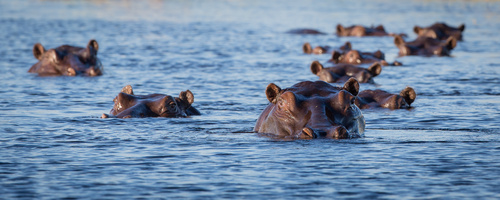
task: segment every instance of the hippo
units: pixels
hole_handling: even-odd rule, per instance
[[[366,90],[360,91],[356,98],[355,103],[360,109],[376,108],[378,107],[392,109],[390,110],[397,109],[405,109],[409,108],[416,98],[416,93],[413,88],[409,87],[404,88],[399,94],[392,94],[386,91],[378,89],[376,90]]]
[[[332,54],[332,58],[328,61],[337,64],[341,63],[358,65],[359,64],[371,64],[377,62],[378,62],[383,66],[400,66],[403,64],[397,61],[396,61],[392,63],[388,63],[385,59],[385,54],[379,50],[375,52],[371,53],[372,52],[361,52],[357,50],[351,50],[347,51],[333,51]]]
[[[302,48],[304,53],[309,54],[321,54],[328,53],[332,48],[329,46],[317,46],[314,48],[310,45],[311,44],[307,42],[303,44]],[[345,44],[339,47],[336,51],[344,52],[352,49],[352,46],[350,42],[346,42]]]
[[[399,56],[411,55],[432,56],[432,55],[441,56],[450,56],[451,50],[455,48],[457,43],[457,39],[455,37],[451,36],[445,41],[433,38],[422,36],[418,37],[413,41],[405,42],[403,38],[399,36],[395,36],[394,43],[399,49]]]
[[[162,94],[134,95],[131,85],[126,85],[114,99],[114,105],[109,114],[103,114],[101,118],[133,118],[156,117],[164,117],[168,118],[183,117],[194,115],[200,115],[200,112],[195,108],[191,106],[194,101],[194,96],[192,92],[188,90],[179,93],[179,97],[173,97],[168,95]]]
[[[361,111],[355,104],[355,97],[359,90],[359,84],[353,77],[345,83],[343,87],[335,87],[323,81],[318,81],[314,82],[308,81],[300,82],[289,88],[283,89],[273,83],[268,84],[265,92],[268,100],[270,102],[260,115],[254,128],[255,132],[278,138],[291,139],[302,139],[323,138],[342,139],[364,137],[365,121]]]
[[[313,35],[323,35],[327,34],[320,31],[314,29],[300,28],[298,29],[293,29],[286,32],[286,33],[293,34],[299,34],[304,35],[308,34]]]
[[[445,23],[440,23],[438,22],[428,27],[424,27],[416,26],[414,28],[414,32],[419,36],[424,36],[434,38],[434,39],[445,40],[452,36],[458,41],[462,41],[462,32],[463,32],[465,28],[465,24],[462,24],[457,27],[454,27],[450,26]]]
[[[358,37],[371,36],[392,36],[399,35],[404,37],[407,35],[405,34],[401,34],[387,33],[384,28],[382,24],[376,27],[370,26],[372,27],[366,27],[359,25],[354,25],[347,27],[345,27],[340,24],[338,24],[336,28],[337,32],[336,31],[337,36],[341,37],[344,36],[354,36]]]
[[[381,73],[382,69],[381,64],[377,62],[372,64],[368,69],[350,64],[338,64],[332,67],[324,68],[322,64],[318,61],[313,61],[310,67],[313,74],[319,76],[320,80],[332,83],[346,82],[349,78],[354,77],[358,82],[363,83],[374,83],[373,78]]]
[[[28,72],[32,73],[36,73],[41,76],[60,76],[58,75],[71,76],[81,75],[90,76],[97,76],[102,75],[102,65],[100,61],[97,57],[97,53],[99,48],[97,41],[92,39],[88,43],[86,48],[64,45],[58,47],[54,49],[46,50],[40,43],[34,44],[33,51],[34,57],[39,60],[39,61],[30,68]]]

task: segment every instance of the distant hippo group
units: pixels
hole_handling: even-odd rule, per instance
[[[314,48],[307,42],[301,47],[305,54],[320,54],[331,53],[332,57],[326,62],[334,64],[326,68],[318,61],[313,61],[310,66],[311,72],[319,77],[320,81],[310,81],[300,82],[288,88],[283,89],[273,83],[269,84],[265,90],[269,105],[263,110],[254,127],[254,131],[278,138],[298,139],[327,138],[341,139],[362,137],[365,129],[365,120],[360,109],[375,108],[383,108],[394,109],[409,108],[416,98],[416,93],[412,87],[405,87],[399,94],[392,94],[383,90],[368,90],[360,91],[360,83],[374,83],[373,78],[380,74],[383,66],[398,66],[403,64],[397,61],[389,64],[385,59],[384,53],[379,50],[375,52],[363,52],[353,49],[351,43],[347,42],[341,47],[334,49],[328,46],[318,46]],[[363,37],[368,36],[392,36],[401,56],[411,55],[430,56],[449,56],[452,49],[457,45],[457,41],[461,41],[465,25],[457,27],[451,27],[444,23],[436,23],[428,27],[415,26],[414,31],[418,36],[415,40],[407,42],[403,39],[407,34],[387,33],[382,25],[375,27],[366,27],[358,25],[347,27],[338,24],[336,35],[340,37],[349,36]],[[194,97],[192,92],[188,90],[181,92],[178,97],[162,94],[135,95],[129,84],[114,98],[114,105],[109,114],[103,114],[102,118],[166,117],[184,117],[201,114],[193,105]],[[31,67],[28,72],[35,73],[41,76],[75,76],[79,75],[88,76],[98,76],[103,74],[103,67],[97,56],[99,46],[96,40],[90,40],[85,48],[66,45],[47,50],[39,43],[35,44],[33,48],[33,53],[38,62]],[[288,32],[294,34],[326,34],[320,31],[312,29],[295,29]],[[329,83],[343,83],[343,87],[335,87]],[[367,64],[368,68],[362,67]]]

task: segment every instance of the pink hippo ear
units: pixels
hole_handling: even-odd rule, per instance
[[[445,45],[449,50],[451,50],[455,48],[457,43],[457,39],[455,37],[451,36],[446,40]]]
[[[187,108],[188,107],[194,102],[194,97],[193,93],[189,90],[188,90],[181,92],[179,95],[179,99],[182,101],[187,103],[188,104]]]
[[[397,47],[404,45],[405,43],[404,39],[399,35],[395,35],[397,36],[394,36],[394,42]]]
[[[33,54],[36,59],[41,60],[41,59],[43,55],[46,51],[44,47],[40,43],[36,43],[33,48]]]
[[[381,64],[378,62],[374,63],[368,68],[368,70],[373,77],[374,77],[380,74],[382,70]]]
[[[99,46],[96,40],[92,39],[88,42],[87,49],[91,50],[89,51],[95,55],[97,55],[98,49],[99,51]]]
[[[313,74],[318,75],[321,70],[324,69],[323,65],[318,61],[313,61],[310,66],[310,68]]]
[[[126,85],[128,86],[123,87],[121,91],[122,92],[130,95],[134,95],[133,90],[131,85]]]
[[[352,95],[357,96],[359,92],[359,83],[355,78],[351,77],[348,81],[346,81],[343,87],[343,89],[347,91],[352,94]]]
[[[268,99],[270,103],[276,104],[276,100],[281,91],[281,88],[273,83],[271,83],[266,87],[266,91],[265,91],[267,99]]]
[[[462,33],[465,29],[465,24],[461,24],[458,28]]]
[[[342,35],[345,31],[344,27],[340,24],[338,24],[336,28],[337,32],[337,35]]]

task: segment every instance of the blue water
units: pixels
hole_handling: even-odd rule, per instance
[[[320,198],[327,199],[500,199],[500,15],[500,2],[492,1],[326,1],[3,1],[0,5],[0,146],[0,199],[175,199],[270,199]],[[303,55],[301,44],[338,46],[350,40],[354,48],[366,51],[383,50],[389,63],[397,59],[405,65],[400,67],[385,67],[375,80],[376,84],[361,84],[361,89],[382,89],[395,93],[407,86],[413,87],[418,95],[412,110],[363,110],[367,122],[365,138],[348,140],[323,139],[290,141],[277,141],[252,132],[256,120],[268,102],[263,91],[271,81],[284,89],[300,81],[319,79],[308,69],[312,60],[327,61],[330,55]],[[361,38],[339,38],[333,34],[336,24],[384,25],[389,32],[407,33],[410,40],[416,37],[412,30],[415,25],[426,26],[439,20],[455,26],[465,22],[464,42],[459,42],[451,57],[400,57],[391,37]],[[137,94],[160,93],[175,95],[187,89],[195,93],[194,105],[203,115],[188,118],[100,119],[101,113],[108,113],[113,105],[113,99],[122,87],[131,84]],[[48,49],[64,44],[83,46],[92,38],[99,42],[99,57],[104,67],[104,75],[99,77],[41,77],[26,72],[36,61],[32,53],[32,46],[39,41]],[[289,29],[314,28],[330,34],[318,36],[285,34]]]

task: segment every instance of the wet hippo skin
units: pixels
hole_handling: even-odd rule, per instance
[[[136,95],[134,94],[131,86],[127,84],[114,99],[114,105],[109,114],[103,114],[101,118],[132,118],[155,117],[165,117],[169,118],[180,117],[186,117],[192,115],[200,115],[200,112],[195,108],[191,106],[194,101],[194,96],[191,91],[187,90],[179,93],[179,97],[173,97],[168,95],[162,94]]]
[[[313,61],[310,67],[312,73],[318,76],[320,80],[332,83],[346,82],[351,77],[355,78],[358,82],[363,83],[374,83],[373,77],[377,76],[382,72],[382,68],[380,63],[373,63],[369,68],[365,68],[350,64],[338,64],[331,67],[325,67],[318,61]]]
[[[56,48],[47,50],[39,43],[35,44],[33,48],[33,53],[38,62],[31,67],[28,72],[32,73],[36,73],[41,76],[74,76],[78,75],[93,76],[97,76],[102,75],[102,65],[100,61],[97,57],[99,46],[96,40],[90,40],[85,48],[66,45],[63,45]]]
[[[359,83],[354,79],[350,79],[341,87],[335,87],[323,81],[309,82],[311,81],[300,82],[289,88],[283,89],[273,83],[269,84],[266,89],[266,96],[270,103],[262,112],[254,128],[255,132],[267,134],[274,137],[296,139],[308,139],[324,137],[325,138],[342,139],[362,137],[363,135],[365,124],[364,118],[360,110],[355,104],[355,97],[359,90]]]
[[[430,26],[426,27],[415,26],[414,28],[414,32],[419,36],[430,37],[435,39],[444,40],[448,39],[451,35],[453,37],[458,41],[462,41],[462,34],[465,29],[465,24],[462,24],[457,27],[453,27],[448,25],[444,23],[437,22]]]
[[[376,90],[364,90],[359,93],[356,98],[355,104],[361,109],[376,108],[401,109],[409,108],[416,98],[416,93],[413,88],[409,87],[404,88],[399,94],[393,94],[383,90],[378,89]]]
[[[457,43],[457,39],[452,36],[448,37],[448,39],[444,41],[428,37],[421,36],[412,41],[406,42],[403,38],[399,36],[395,36],[394,41],[395,45],[399,48],[399,55],[402,56],[411,55],[430,56],[434,55],[439,56],[448,56],[451,54],[451,50],[455,48]]]

